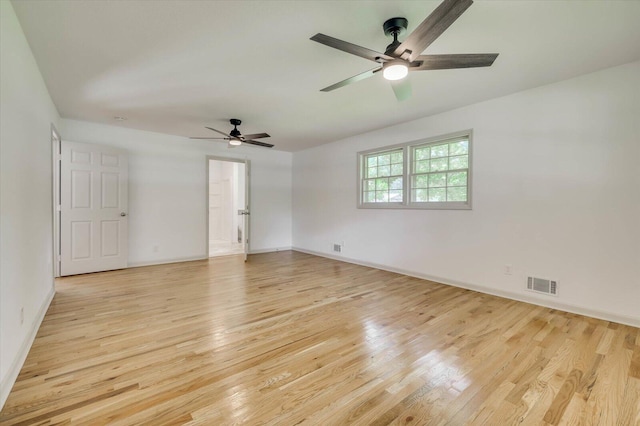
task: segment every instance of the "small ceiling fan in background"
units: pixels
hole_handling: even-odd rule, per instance
[[[234,126],[234,129],[228,134],[213,128],[205,126],[208,129],[225,136],[226,137],[191,137],[190,139],[220,140],[225,140],[229,141],[229,147],[239,146],[244,143],[254,145],[271,148],[275,145],[263,142],[254,140],[257,139],[270,137],[270,135],[266,133],[261,133],[245,135],[242,135],[237,128],[241,123],[241,119],[230,118],[230,124]]]
[[[406,30],[408,23],[407,19],[400,17],[392,18],[384,22],[383,27],[385,35],[394,37],[393,42],[387,46],[384,54],[338,39],[319,33],[313,36],[311,40],[348,53],[379,63],[378,67],[359,74],[322,89],[321,91],[328,92],[370,77],[381,70],[384,78],[391,81],[394,93],[399,101],[405,100],[411,97],[411,87],[408,80],[403,80],[410,71],[480,67],[491,66],[499,54],[494,53],[488,54],[452,54],[420,55],[430,45],[471,6],[473,0],[445,0],[401,43],[397,37]]]

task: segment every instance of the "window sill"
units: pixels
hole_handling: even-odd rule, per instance
[[[387,209],[408,210],[406,209],[415,210],[472,210],[472,207],[470,203],[455,203],[451,202],[449,203],[411,203],[407,204],[399,203],[362,203],[357,206],[358,209]]]

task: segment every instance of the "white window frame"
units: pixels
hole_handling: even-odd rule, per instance
[[[359,165],[362,170],[360,174],[359,183],[360,191],[359,198],[362,204],[367,206],[372,205],[380,205],[386,207],[377,207],[380,208],[397,208],[406,202],[408,193],[406,186],[407,155],[406,147],[403,145],[389,146],[381,149],[371,150],[365,152],[359,153]],[[403,173],[401,177],[403,182],[402,196],[403,200],[402,202],[390,202],[368,203],[364,202],[364,192],[366,192],[362,186],[364,180],[365,168],[363,164],[367,156],[374,154],[384,154],[388,152],[393,152],[401,148],[403,160]]]
[[[472,210],[472,195],[473,131],[467,130],[399,144],[387,146],[359,152],[357,154],[357,208],[366,209],[417,209],[440,210]],[[422,146],[441,143],[464,137],[468,139],[467,198],[467,202],[411,202],[411,187],[413,172],[413,149]],[[403,151],[403,202],[365,202],[363,183],[366,168],[364,164],[365,158],[372,154],[380,154],[400,149]]]

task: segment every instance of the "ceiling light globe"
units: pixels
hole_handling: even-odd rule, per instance
[[[383,69],[383,77],[388,80],[394,81],[395,80],[399,80],[405,78],[408,74],[408,69],[407,65],[401,62],[397,62],[395,63],[391,63]]]
[[[238,146],[242,144],[242,141],[238,139],[233,139],[229,140],[229,142],[230,145]]]

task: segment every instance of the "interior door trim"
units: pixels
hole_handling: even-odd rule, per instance
[[[60,205],[60,190],[61,192],[60,179],[61,139],[60,134],[53,123],[51,123],[51,147],[52,169],[52,227],[53,233],[52,244],[52,272],[54,278],[60,277],[61,266],[60,253],[60,226],[61,228],[59,207]]]

